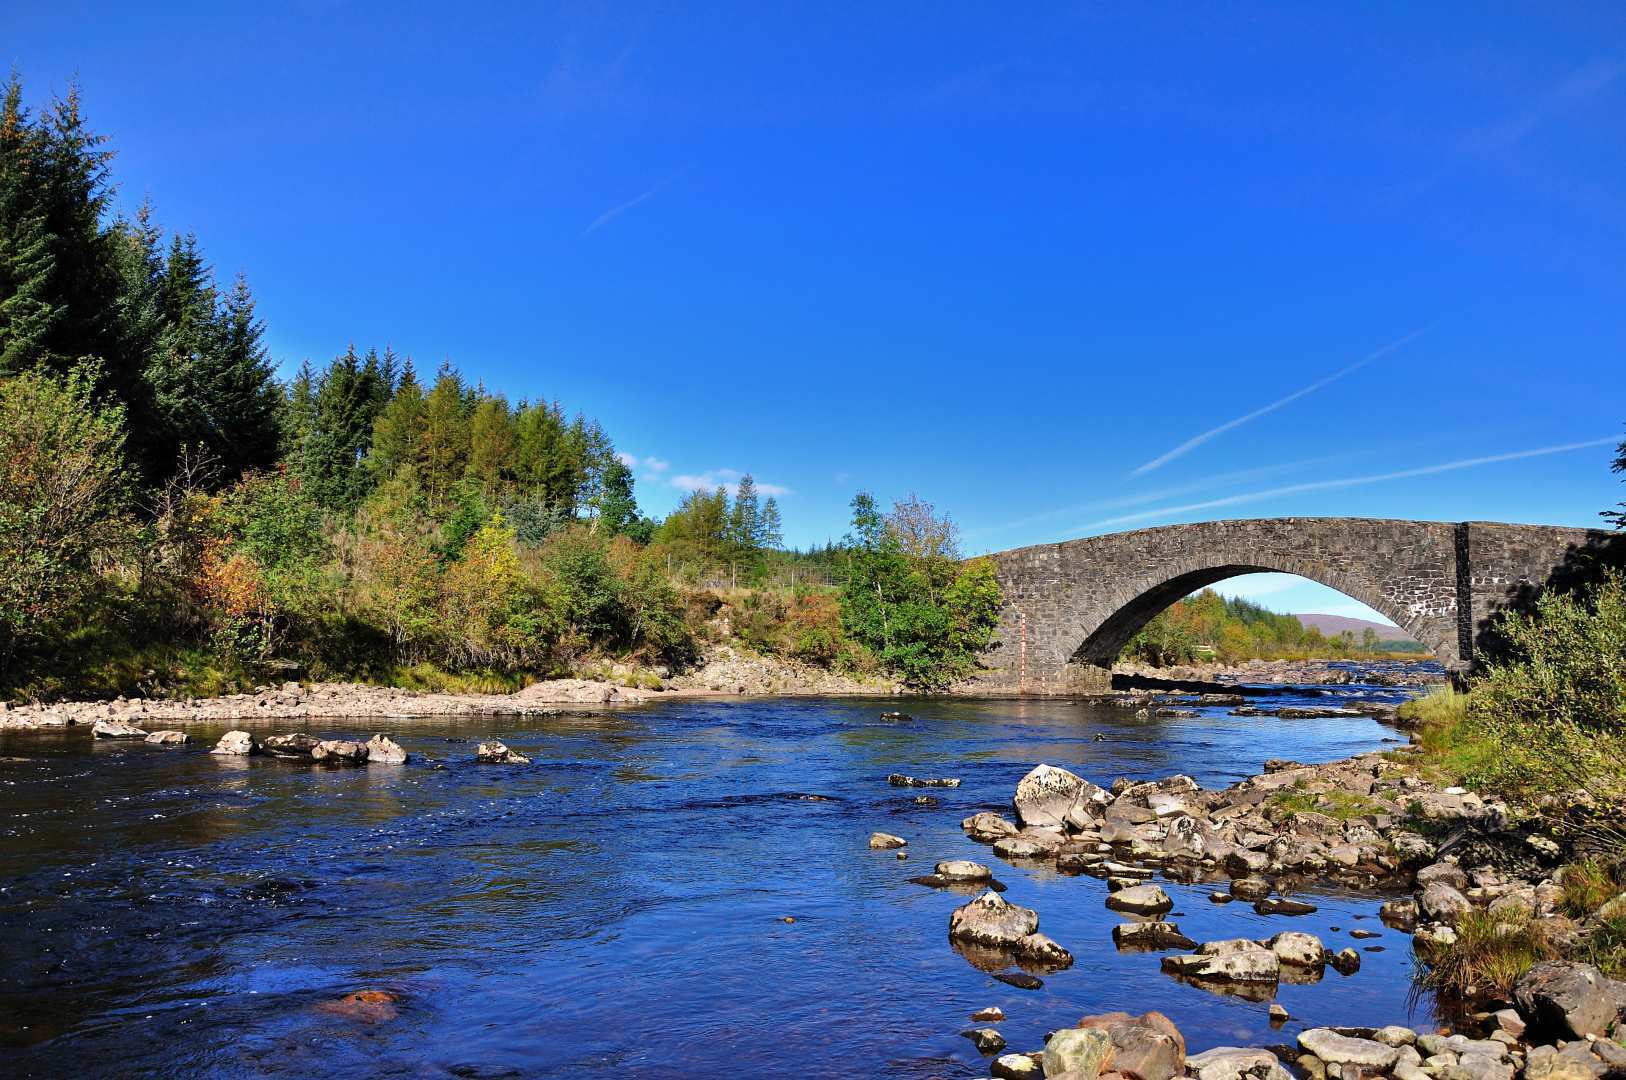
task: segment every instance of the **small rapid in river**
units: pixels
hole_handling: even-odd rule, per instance
[[[1273,1030],[1264,1004],[1188,986],[1160,972],[1158,954],[1118,953],[1103,880],[999,861],[961,832],[960,819],[984,808],[1008,813],[1012,787],[1036,762],[1052,762],[1100,784],[1186,773],[1210,788],[1248,777],[1270,757],[1318,762],[1380,748],[1403,737],[1368,717],[1286,719],[1198,707],[1193,716],[1136,716],[1131,709],[1064,701],[706,699],[541,717],[442,718],[392,723],[410,763],[343,770],[203,752],[226,728],[192,727],[186,749],[92,741],[82,730],[0,734],[0,1075],[305,1076],[984,1076],[988,1062],[961,1034],[973,1009],[999,1004],[1012,1047],[1039,1047],[1046,1032],[1103,1010],[1164,1011],[1192,1048],[1289,1042],[1303,1026],[1428,1023],[1432,1002],[1412,994],[1410,938],[1377,921],[1380,894],[1314,891],[1317,913],[1287,920],[1208,901],[1213,886],[1160,880],[1186,933],[1200,941],[1302,930],[1363,951],[1358,973],[1278,990],[1294,1020]],[[1023,992],[974,969],[946,940],[949,914],[966,896],[909,882],[954,857],[990,861],[1010,901],[1039,910],[1044,931],[1074,953],[1074,966]],[[1271,706],[1401,700],[1403,691],[1356,684],[1272,696]],[[493,737],[533,759],[530,766],[476,765],[474,747]],[[893,773],[961,779],[959,788],[892,788]],[[908,839],[908,861],[866,844],[877,829]],[[363,739],[376,728],[334,719],[310,730]]]

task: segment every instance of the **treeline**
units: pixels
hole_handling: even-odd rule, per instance
[[[1286,659],[1369,657],[1398,653],[1415,653],[1423,651],[1415,642],[1383,639],[1368,627],[1359,638],[1349,631],[1327,637],[1319,628],[1305,626],[1294,615],[1278,613],[1241,598],[1227,598],[1207,589],[1181,600],[1153,618],[1124,648],[1121,658],[1161,666],[1216,659],[1229,664],[1248,659]]]
[[[86,128],[76,91],[31,115],[14,76],[0,116],[0,566],[0,689],[14,695],[221,690],[281,674],[445,684],[456,675],[507,685],[603,654],[681,666],[709,639],[733,634],[760,650],[935,688],[969,671],[990,633],[998,593],[985,566],[958,563],[951,522],[912,498],[882,516],[864,495],[850,540],[807,553],[784,552],[778,500],[761,498],[748,475],[733,489],[694,492],[662,523],[639,511],[632,470],[597,423],[548,400],[510,402],[443,365],[430,380],[390,350],[347,351],[319,369],[307,363],[286,386],[275,380],[247,281],[220,288],[194,236],[163,234],[149,205],[127,219],[114,212],[106,141]],[[758,591],[718,592],[721,582]]]

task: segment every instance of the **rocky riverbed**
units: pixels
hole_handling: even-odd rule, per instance
[[[1279,984],[1322,981],[1328,968],[1347,978],[1359,973],[1363,956],[1353,946],[1335,950],[1313,934],[1291,929],[1291,918],[1317,910],[1297,892],[1312,882],[1339,881],[1394,893],[1380,911],[1389,928],[1411,933],[1420,961],[1455,941],[1457,925],[1475,909],[1531,912],[1547,940],[1575,942],[1590,928],[1560,913],[1562,890],[1551,876],[1561,851],[1553,837],[1514,824],[1508,807],[1459,788],[1440,788],[1417,775],[1409,748],[1314,765],[1271,760],[1264,772],[1222,789],[1208,791],[1184,775],[1100,787],[1065,769],[1041,763],[1016,784],[1009,817],[987,810],[962,820],[964,833],[1013,865],[1051,864],[1058,872],[1106,878],[1105,906],[1127,918],[1111,934],[1120,951],[1163,953],[1161,966],[1173,979],[1270,1006],[1273,1026],[1291,1017],[1275,1000]],[[1626,1076],[1626,985],[1575,959],[1540,962],[1520,978],[1509,1001],[1482,1000],[1462,1015],[1458,1030],[1419,1031],[1399,1024],[1378,1028],[1306,1027],[1291,1045],[1213,1048],[1188,1057],[1182,1032],[1161,1012],[1096,1014],[1050,1034],[1042,1047],[1012,1054],[997,1027],[965,1030],[999,1077],[1136,1080],[1287,1080],[1392,1076],[1398,1080],[1591,1080]],[[1074,962],[1068,948],[1040,932],[1040,912],[1003,900],[990,867],[963,860],[917,882],[947,888],[971,886],[986,889],[951,913],[948,939],[966,958],[1017,986],[1039,986],[1038,975],[1066,969]],[[1255,913],[1280,918],[1287,926],[1265,938],[1236,937],[1196,942],[1170,916],[1174,903],[1154,877],[1182,882],[1213,881],[1213,904],[1250,903]],[[1604,910],[1626,907],[1625,893]]]

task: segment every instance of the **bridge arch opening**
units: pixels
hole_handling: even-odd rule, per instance
[[[1311,572],[1272,559],[1271,564],[1228,562],[1189,569],[1125,593],[1116,609],[1087,636],[1070,658],[1073,663],[1109,669],[1153,619],[1178,603],[1230,580],[1270,574],[1270,582],[1285,592],[1295,584],[1311,587],[1298,590],[1298,602],[1284,604],[1250,594],[1249,588],[1217,589],[1222,595],[1236,595],[1273,613],[1310,612],[1329,605],[1304,596],[1330,589],[1382,618],[1373,620],[1367,613],[1350,616],[1374,623],[1370,637],[1351,630],[1356,644],[1375,648],[1383,640],[1420,642],[1419,656],[1445,657],[1443,642],[1429,641],[1427,628],[1405,606],[1374,590],[1325,572]],[[1314,646],[1316,638],[1306,626],[1301,642],[1279,641],[1283,648]],[[1339,636],[1340,630],[1330,625],[1318,627],[1323,643]],[[1210,656],[1217,641],[1200,642],[1199,653]],[[1385,621],[1394,625],[1385,628],[1380,624]]]

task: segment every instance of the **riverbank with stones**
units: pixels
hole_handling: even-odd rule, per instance
[[[1328,967],[1347,978],[1358,974],[1361,955],[1352,948],[1334,951],[1313,935],[1293,930],[1290,919],[1316,909],[1296,894],[1308,884],[1328,882],[1394,892],[1379,912],[1386,925],[1411,934],[1419,958],[1455,941],[1456,927],[1469,912],[1517,907],[1533,914],[1550,941],[1578,943],[1591,928],[1560,913],[1561,889],[1552,876],[1563,854],[1557,840],[1513,819],[1506,805],[1459,788],[1442,788],[1417,775],[1411,747],[1317,765],[1272,760],[1261,773],[1222,790],[1206,790],[1185,775],[1138,783],[1120,779],[1104,789],[1062,768],[1040,764],[1017,783],[1009,816],[987,810],[963,819],[964,831],[1011,865],[1043,863],[1061,872],[1106,878],[1106,907],[1125,916],[1112,935],[1119,950],[1159,951],[1168,976],[1266,1005],[1274,1027],[1290,1018],[1274,1000],[1279,983],[1320,981]],[[1382,1077],[1409,1080],[1626,1080],[1626,985],[1575,959],[1539,962],[1519,979],[1509,1000],[1479,999],[1454,1030],[1319,1027],[1302,1031],[1291,1046],[1217,1047],[1188,1056],[1182,1034],[1162,1013],[1096,1015],[1048,1035],[1044,1046],[1011,1053],[997,1027],[1001,1009],[978,1010],[963,1033],[988,1060],[992,1076],[1081,1080],[1272,1080]],[[1007,902],[989,865],[955,859],[914,880],[923,885],[979,892],[950,915],[949,940],[974,966],[1015,987],[1038,988],[1044,975],[1072,966],[1069,949],[1040,932],[1039,912]],[[1159,875],[1181,882],[1213,881],[1212,903],[1249,903],[1257,913],[1282,917],[1284,928],[1269,937],[1193,941],[1168,917],[1173,901],[1154,879]],[[906,846],[906,839],[878,834],[871,846]],[[1626,909],[1624,893],[1591,919]]]

